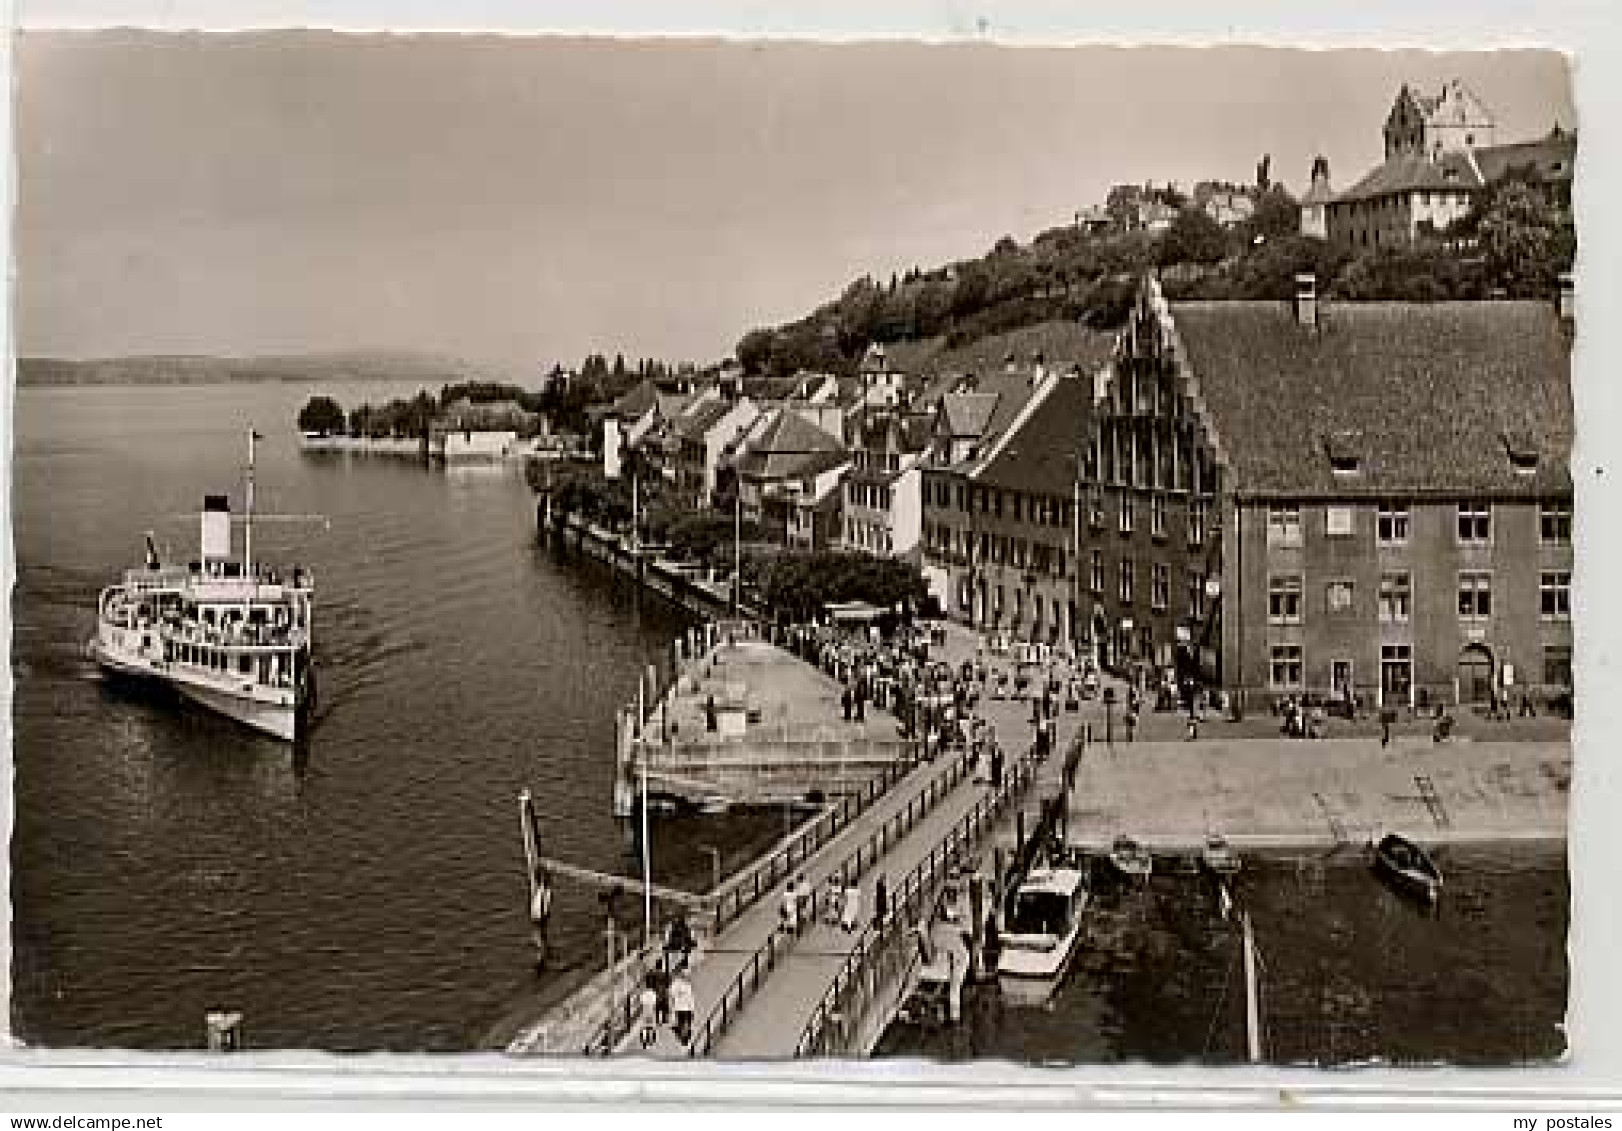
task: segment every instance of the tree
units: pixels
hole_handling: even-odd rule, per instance
[[[736,347],[737,360],[747,374],[753,376],[763,373],[771,355],[775,333],[772,329],[758,328],[748,332],[741,338]]]
[[[310,399],[298,415],[298,426],[301,431],[327,436],[344,431],[346,420],[344,412],[336,401],[326,396],[315,396]]]
[[[1182,263],[1211,264],[1221,261],[1228,252],[1228,234],[1216,221],[1202,211],[1190,208],[1179,212],[1175,220],[1161,235],[1156,248],[1155,259],[1160,266],[1169,266]]]
[[[1514,297],[1546,296],[1554,291],[1559,273],[1570,268],[1575,252],[1575,232],[1533,186],[1518,178],[1499,182],[1485,193],[1476,213],[1466,219],[1466,231],[1473,227],[1491,283]]]
[[[1260,194],[1256,202],[1254,212],[1240,228],[1241,233],[1247,244],[1255,245],[1259,237],[1263,241],[1296,235],[1300,230],[1300,206],[1282,185],[1275,185]]]

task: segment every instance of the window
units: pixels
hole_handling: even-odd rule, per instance
[[[1570,620],[1570,588],[1571,576],[1569,571],[1545,571],[1540,574],[1540,613],[1543,620]]]
[[[1204,576],[1198,573],[1190,573],[1187,578],[1188,602],[1188,616],[1190,620],[1198,621],[1204,618]]]
[[[1022,496],[1018,493],[1014,493],[1012,499],[1012,516],[1015,522],[1022,520]]]
[[[1544,503],[1540,507],[1540,539],[1544,544],[1557,545],[1569,544],[1571,540],[1571,504],[1567,502]]]
[[[1382,574],[1380,585],[1379,604],[1379,621],[1386,623],[1405,623],[1409,621],[1411,613],[1411,576],[1406,572]]]
[[[1353,512],[1350,506],[1328,506],[1325,511],[1326,519],[1326,536],[1351,536],[1354,531]]]
[[[1331,614],[1346,614],[1353,612],[1354,602],[1354,583],[1347,579],[1338,579],[1326,583],[1326,611]]]
[[[995,490],[991,492],[993,504],[993,514],[998,518],[1002,517],[1003,509],[1003,497],[1001,491]]]
[[[1301,543],[1301,519],[1299,506],[1275,506],[1268,509],[1267,542],[1270,547],[1299,547]]]
[[[1198,547],[1204,545],[1205,531],[1208,519],[1208,504],[1203,501],[1190,501],[1187,514],[1188,532],[1188,544],[1192,547]]]
[[[1170,567],[1161,563],[1154,563],[1152,577],[1151,604],[1154,609],[1165,610],[1169,604],[1170,578]]]
[[[1124,560],[1119,563],[1118,578],[1118,596],[1121,604],[1131,604],[1133,600],[1134,574],[1134,563],[1130,560]]]
[[[1094,549],[1091,553],[1091,566],[1090,571],[1091,591],[1095,594],[1101,594],[1104,589],[1104,569],[1102,552]]]
[[[1487,619],[1491,614],[1491,575],[1487,572],[1474,571],[1459,573],[1459,615],[1461,619],[1474,620]]]
[[[1134,516],[1133,511],[1133,499],[1128,491],[1120,491],[1118,518],[1118,530],[1123,535],[1131,535],[1133,531]]]
[[[1564,645],[1548,645],[1543,648],[1543,660],[1544,668],[1543,683],[1558,687],[1570,687],[1572,683],[1571,666],[1571,647]]]
[[[1157,539],[1164,539],[1166,535],[1166,509],[1164,496],[1156,494],[1151,497],[1151,535]]]
[[[1490,522],[1491,514],[1490,503],[1461,503],[1458,507],[1458,539],[1459,543],[1474,544],[1487,543],[1490,539]]]
[[[1268,608],[1268,619],[1270,624],[1300,624],[1302,619],[1302,581],[1299,574],[1269,577]]]
[[[1269,680],[1271,688],[1283,690],[1300,689],[1302,682],[1303,660],[1303,648],[1299,645],[1293,644],[1273,645],[1270,650],[1270,663]]]
[[[1381,504],[1378,509],[1377,522],[1377,539],[1380,545],[1385,546],[1405,545],[1408,541],[1409,521],[1409,511],[1407,505]]]
[[[1102,529],[1105,523],[1105,518],[1103,492],[1098,488],[1093,488],[1090,494],[1090,525],[1095,529]]]

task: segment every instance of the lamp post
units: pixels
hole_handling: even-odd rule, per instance
[[[738,615],[741,603],[741,481],[734,475],[734,485],[735,513],[734,566],[732,596],[732,611],[734,616]]]
[[[1113,753],[1113,707],[1116,699],[1114,686],[1106,686],[1103,691],[1103,701],[1106,713],[1106,744]]]
[[[710,856],[712,864],[712,891],[717,889],[721,886],[722,872],[722,859],[720,850],[714,846],[702,845],[701,850]]]

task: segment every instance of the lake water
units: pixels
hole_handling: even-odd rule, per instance
[[[1391,890],[1372,873],[1362,850],[1248,857],[1236,885],[1238,904],[1250,910],[1258,954],[1259,1013],[1265,1057],[1275,1063],[1352,1064],[1372,1061],[1496,1065],[1550,1061],[1566,1049],[1568,885],[1564,849],[1547,843],[1441,848],[1434,854],[1447,879],[1446,893],[1434,912]],[[1212,880],[1158,863],[1147,887],[1129,889],[1102,879],[1088,914],[1087,938],[1075,966],[1049,1002],[1034,1008],[1004,1003],[992,985],[975,989],[958,1026],[897,1023],[885,1034],[877,1055],[964,1059],[990,1057],[1042,1063],[1154,1062],[1239,1063],[1247,1058],[1242,936],[1236,920],[1223,920]]]
[[[665,658],[681,621],[598,570],[559,564],[535,545],[534,503],[516,471],[435,469],[383,457],[305,456],[296,447],[295,412],[313,392],[332,393],[347,405],[416,391],[370,384],[356,388],[267,385],[19,390],[17,400],[14,508],[18,581],[14,601],[16,823],[13,844],[13,1031],[26,1042],[59,1046],[201,1047],[207,1010],[241,1009],[251,1047],[470,1049],[513,1004],[535,993],[516,791],[536,791],[552,854],[598,869],[635,868],[611,811],[613,715],[648,662]],[[267,523],[255,528],[256,559],[315,570],[321,705],[307,750],[301,753],[223,720],[103,682],[83,654],[99,589],[139,562],[147,529],[181,562],[197,557],[197,512],[204,492],[230,492],[238,510],[248,424],[266,436],[258,450],[258,510],[326,515],[331,524]],[[732,867],[784,828],[780,813],[655,825],[655,871],[677,886],[707,887],[712,842]],[[555,905],[554,940],[568,963],[591,963],[604,948],[595,894],[566,886]]]

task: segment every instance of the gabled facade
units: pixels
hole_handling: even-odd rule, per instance
[[[843,484],[841,548],[903,558],[917,552],[922,529],[921,465],[930,448],[930,418],[885,409],[864,411],[851,427],[853,465]]]
[[[718,472],[723,453],[744,430],[754,423],[759,415],[757,408],[746,398],[730,402],[718,396],[697,403],[673,424],[673,433],[677,444],[676,481],[678,496],[684,503],[698,509],[711,508],[718,481]]]
[[[1568,321],[1555,302],[1321,303],[1308,276],[1295,302],[1165,302],[1153,281],[1146,282],[1116,360],[1116,392],[1094,426],[1104,512],[1096,523],[1105,542],[1099,619],[1114,632],[1112,661],[1161,663],[1168,644],[1179,667],[1193,665],[1253,706],[1288,695],[1357,696],[1365,705],[1412,706],[1570,695],[1571,491],[1567,462],[1572,433]],[[1186,620],[1157,621],[1158,593],[1142,596],[1145,574],[1160,593],[1185,591]],[[1143,507],[1165,510],[1165,538],[1143,537]],[[1186,534],[1172,517],[1182,507]]]

